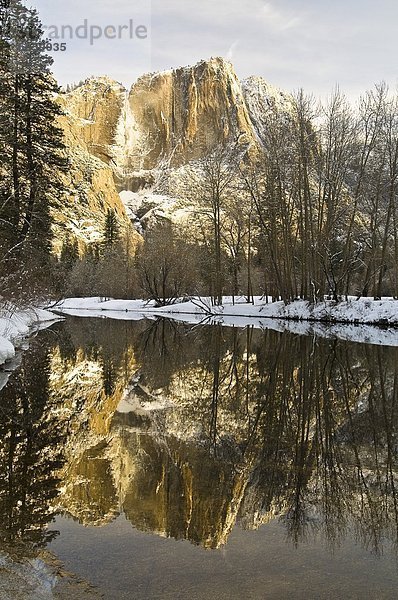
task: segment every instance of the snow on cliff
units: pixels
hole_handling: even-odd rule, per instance
[[[247,108],[253,127],[260,142],[264,142],[263,137],[269,126],[271,118],[285,119],[292,115],[293,109],[293,99],[291,95],[273,86],[260,77],[253,76],[246,79],[241,82],[243,94]]]

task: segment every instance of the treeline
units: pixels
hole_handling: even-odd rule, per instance
[[[336,301],[349,295],[379,298],[383,295],[398,297],[397,180],[398,172],[398,96],[390,94],[387,86],[383,84],[366,93],[354,109],[338,89],[321,105],[301,91],[280,107],[268,111],[261,134],[262,151],[258,152],[245,145],[244,135],[233,147],[216,149],[211,155],[186,171],[183,194],[192,210],[191,227],[202,247],[208,249],[209,289],[217,304],[224,294],[244,294],[250,302],[251,294],[263,294],[289,302],[300,297],[316,303],[327,296]]]
[[[155,301],[160,306],[169,305],[184,297],[204,295],[212,297],[214,303],[221,303],[215,295],[217,271],[214,266],[213,250],[211,244],[202,243],[195,235],[194,230],[187,230],[187,225],[176,226],[166,219],[162,219],[145,231],[143,239],[137,243],[137,235],[132,225],[120,225],[113,209],[108,209],[104,222],[101,239],[97,243],[93,243],[86,247],[83,253],[79,249],[77,241],[69,236],[64,240],[56,268],[59,294],[74,297],[99,296],[105,298],[117,298],[122,299],[141,298]],[[223,290],[231,290],[235,296],[245,283],[246,272],[239,272],[239,278],[235,277],[235,269],[239,258],[233,261],[226,251],[222,249],[220,259],[220,268],[226,267],[219,280]],[[114,221],[114,228],[110,236],[109,223]]]
[[[3,296],[32,295],[47,286],[56,260],[52,255],[51,206],[54,199],[62,193],[61,175],[67,168],[61,131],[55,124],[60,110],[55,98],[59,89],[51,74],[52,59],[43,53],[42,38],[43,30],[36,11],[25,7],[19,0],[0,0],[0,232],[0,283]]]
[[[398,172],[398,97],[391,95],[384,84],[364,94],[355,110],[337,90],[325,104],[319,105],[300,91],[282,110],[269,111],[261,137],[263,151],[257,151],[247,145],[243,136],[232,146],[218,147],[205,158],[187,166],[170,193],[181,199],[179,206],[182,216],[176,225],[162,217],[146,229],[143,246],[136,251],[129,273],[136,285],[124,294],[154,299],[160,304],[166,304],[181,296],[200,295],[210,296],[215,304],[220,304],[224,295],[245,296],[249,303],[256,294],[289,302],[301,297],[315,303],[327,297],[336,301],[349,296],[398,297],[397,178]],[[111,284],[109,296],[121,288]],[[82,293],[82,289],[74,286],[75,293]]]
[[[327,296],[336,301],[345,296],[398,296],[397,176],[398,172],[398,97],[381,84],[365,94],[354,109],[337,89],[323,105],[301,92],[270,108],[262,121],[259,148],[250,147],[242,133],[235,144],[216,147],[212,153],[176,174],[164,173],[170,195],[180,198],[181,219],[176,224],[160,216],[144,233],[144,242],[137,245],[128,226],[110,243],[104,231],[104,241],[79,251],[75,239],[67,238],[59,258],[52,253],[51,203],[62,204],[62,173],[68,168],[61,133],[55,122],[60,112],[56,99],[57,86],[50,72],[52,59],[43,53],[42,30],[36,11],[24,7],[21,1],[0,0],[0,283],[3,295],[17,295],[28,290],[33,293],[91,295],[152,298],[162,305],[181,296],[208,295],[219,305],[224,295],[245,296],[249,303],[258,293],[288,302],[300,297],[315,302]]]
[[[300,92],[292,100],[290,113],[283,115],[273,114],[263,135],[266,157],[259,169],[244,175],[255,210],[262,245],[259,249],[267,259],[266,280],[270,291],[288,301],[298,296],[312,300],[321,300],[326,293],[336,300],[349,294],[367,296],[398,295],[397,185],[398,165],[398,95],[390,95],[385,84],[376,87],[361,98],[355,110],[340,92],[336,90],[327,103],[317,106],[314,100]]]
[[[198,247],[184,240],[168,221],[163,221],[146,233],[145,238],[137,242],[138,235],[132,225],[120,223],[113,209],[108,209],[103,223],[101,237],[98,242],[87,245],[82,253],[76,240],[68,236],[63,242],[57,266],[58,291],[60,295],[75,296],[98,296],[106,298],[110,297],[123,299],[140,298],[154,299],[160,306],[172,303],[195,287],[198,276],[198,262],[195,257]]]

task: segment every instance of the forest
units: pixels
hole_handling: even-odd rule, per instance
[[[193,295],[211,296],[214,305],[222,304],[224,296],[244,296],[249,303],[257,294],[289,303],[299,298],[315,303],[326,297],[337,302],[349,296],[398,297],[397,177],[398,169],[398,97],[383,83],[364,93],[354,106],[337,87],[323,103],[301,90],[290,95],[287,110],[265,114],[258,148],[253,148],[242,135],[226,144],[218,144],[204,158],[190,162],[173,193],[188,217],[182,223],[159,217],[142,231],[138,243],[133,224],[121,223],[113,209],[104,210],[100,225],[102,240],[83,246],[68,233],[62,240],[54,240],[53,207],[64,201],[64,175],[69,169],[67,149],[59,121],[63,109],[57,99],[62,92],[52,74],[52,58],[46,55],[42,45],[43,28],[36,11],[17,1],[0,0],[0,169],[0,273],[2,297],[25,303],[38,298],[60,298],[66,296],[91,296],[152,299],[162,306]]]

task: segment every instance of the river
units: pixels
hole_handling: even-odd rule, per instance
[[[255,329],[209,325],[190,326],[164,319],[131,321],[69,317],[37,335],[22,355],[22,362],[0,394],[0,563],[41,566],[41,586],[33,582],[29,597],[133,599],[358,599],[396,599],[398,586],[398,348],[357,343]],[[7,594],[0,569],[0,598],[24,597],[21,590]],[[70,591],[58,587],[61,578],[67,579]]]

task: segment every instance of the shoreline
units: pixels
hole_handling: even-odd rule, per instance
[[[0,371],[0,390],[5,384],[3,380],[13,369],[13,363],[16,359],[17,353],[28,341],[30,336],[36,332],[49,326],[61,318],[49,310],[33,307],[22,309],[9,305],[0,308]],[[10,367],[5,371],[4,366]]]
[[[219,324],[226,327],[253,327],[257,329],[269,329],[280,332],[288,332],[295,335],[310,335],[330,339],[344,340],[359,343],[398,347],[398,301],[387,299],[376,301],[365,300],[361,301],[353,300],[333,306],[327,302],[312,307],[306,302],[298,301],[286,306],[280,302],[267,304],[258,297],[254,306],[239,302],[233,306],[227,303],[222,307],[213,307],[212,312],[206,312],[196,301],[183,302],[167,307],[156,307],[151,303],[135,300],[102,300],[98,298],[65,299],[53,309],[56,314],[84,318],[103,318],[119,320],[133,320],[167,318],[187,324],[194,325]],[[332,308],[335,314],[331,313]]]
[[[253,304],[244,303],[241,298],[237,298],[235,304],[227,296],[222,306],[211,306],[208,298],[196,298],[186,301],[177,302],[168,306],[156,306],[153,301],[102,299],[94,296],[93,298],[68,298],[54,306],[54,312],[61,313],[71,310],[103,312],[121,312],[160,315],[200,315],[204,318],[225,317],[236,317],[287,320],[298,322],[320,323],[324,324],[371,325],[383,328],[398,328],[398,300],[391,298],[385,298],[378,300],[351,297],[348,301],[336,302],[329,300],[312,305],[308,301],[297,300],[287,304],[281,301],[275,302],[268,302],[260,297],[256,297]]]

